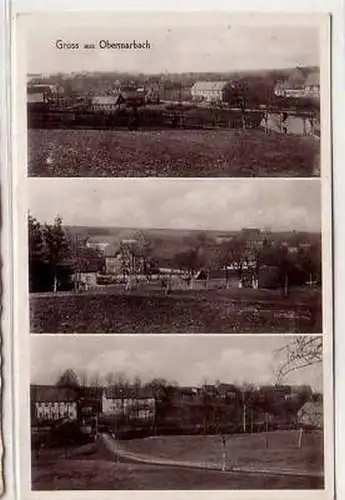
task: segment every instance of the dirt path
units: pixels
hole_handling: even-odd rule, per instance
[[[124,461],[161,466],[212,470],[221,471],[219,464],[173,460],[157,458],[152,456],[140,455],[122,449],[116,441],[106,434],[102,434],[99,438],[102,446],[114,456],[115,460]],[[257,474],[280,476],[309,477],[322,477],[322,474],[315,472],[299,470],[295,470],[290,468],[277,468],[271,467],[267,468],[253,467],[231,467],[224,471],[224,473],[234,473]]]

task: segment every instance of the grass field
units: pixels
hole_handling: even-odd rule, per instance
[[[32,490],[39,490],[165,490],[248,489],[314,489],[323,487],[322,478],[289,476],[273,476],[262,474],[251,474],[225,473],[216,471],[178,468],[152,465],[121,463],[115,462],[103,455],[102,451],[97,449],[96,444],[80,448],[71,453],[66,459],[63,450],[46,450],[42,451],[39,458],[32,461]]]
[[[180,292],[167,296],[158,295],[107,293],[89,293],[81,294],[67,293],[35,295],[30,295],[30,325],[32,333],[207,333],[256,332],[267,333],[271,332],[282,333],[320,333],[322,329],[320,298],[312,294],[309,290],[288,298],[282,298],[279,292],[264,293],[256,290],[237,290],[232,291]]]
[[[303,437],[302,447],[298,449],[298,431],[273,431],[275,432],[240,435],[227,435],[227,457],[233,467],[252,467],[282,469],[296,470],[296,472],[323,472],[323,445],[321,432],[305,433]],[[139,454],[150,455],[154,457],[205,463],[212,463],[222,465],[222,442],[220,436],[160,436],[158,437],[119,442],[122,449]]]
[[[214,176],[234,177],[251,176],[286,176],[303,177],[318,175],[320,144],[314,137],[286,136],[278,134],[266,135],[259,129],[245,131],[232,129],[222,130],[153,130],[149,131],[107,130],[37,130],[33,129],[28,132],[29,156],[29,176],[75,176],[79,177],[116,176],[126,177],[167,176],[201,177]]]

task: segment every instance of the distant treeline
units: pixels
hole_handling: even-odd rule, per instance
[[[68,97],[102,95],[113,94],[119,87],[134,86],[140,87],[145,86],[155,87],[159,91],[161,99],[176,100],[190,100],[190,89],[196,81],[227,81],[232,83],[237,90],[232,93],[231,99],[234,103],[238,101],[239,96],[246,101],[247,105],[261,104],[277,100],[274,95],[274,89],[277,82],[286,80],[294,69],[257,71],[229,72],[198,72],[159,74],[133,74],[118,72],[98,72],[63,74],[59,72],[48,77],[32,79],[30,83],[44,83],[56,85],[64,95]],[[308,99],[306,105],[318,107],[313,101]],[[317,70],[317,68],[310,67],[304,69],[309,72]],[[294,100],[297,104],[303,100]]]

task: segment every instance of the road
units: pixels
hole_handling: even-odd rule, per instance
[[[175,467],[191,469],[198,469],[220,471],[219,464],[186,461],[180,461],[157,458],[152,456],[140,455],[122,449],[118,442],[106,434],[100,434],[99,439],[100,443],[107,451],[113,455],[116,461],[121,461],[169,467]],[[288,468],[278,468],[272,467],[266,468],[262,467],[234,467],[228,466],[227,470],[221,472],[229,474],[234,473],[252,474],[256,475],[261,474],[267,476],[285,476],[312,478],[321,478],[324,476],[317,471],[307,471]]]

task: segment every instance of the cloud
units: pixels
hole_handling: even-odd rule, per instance
[[[267,180],[245,179],[216,180],[212,179],[199,180],[186,180],[182,178],[174,181],[167,179],[146,179],[139,182],[134,179],[29,179],[30,212],[41,221],[51,221],[58,212],[66,224],[98,226],[189,229],[198,228],[222,230],[237,230],[243,227],[269,227],[273,230],[300,230],[319,231],[321,222],[321,208],[320,183],[314,180],[274,179]]]
[[[110,373],[124,373],[130,380],[139,375],[144,383],[156,377],[175,380],[182,385],[200,385],[206,380],[213,384],[217,379],[228,383],[253,383],[257,385],[275,383],[273,368],[277,360],[276,355],[277,349],[283,346],[288,341],[288,337],[280,336],[207,336],[203,337],[189,336],[148,336],[84,336],[40,336],[32,338],[31,381],[37,383],[55,383],[64,370],[71,368],[80,373],[87,372],[90,376],[95,375],[103,377]],[[318,389],[321,387],[321,366],[318,365],[293,373],[287,383],[309,384]]]

